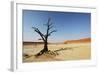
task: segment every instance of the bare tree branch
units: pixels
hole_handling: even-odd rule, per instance
[[[52,31],[48,33],[48,37],[49,36],[53,33],[57,31],[58,30],[52,30]]]
[[[51,18],[49,18],[46,24],[43,24],[47,26],[45,27],[47,27],[45,35],[37,28],[36,27],[32,27],[34,30],[36,32],[40,35],[44,43],[44,49],[41,50],[36,56],[42,55],[43,53],[48,51],[48,37],[54,32],[56,32],[56,30],[52,30],[53,26],[53,23],[51,22]],[[40,38],[39,40],[41,40]]]
[[[53,26],[49,26],[49,30],[53,28]]]
[[[49,18],[46,24],[44,24],[42,25],[50,26],[54,23],[51,23],[51,18]]]
[[[50,36],[53,32],[56,32],[56,30],[51,31],[52,28],[53,28],[53,23],[51,22],[51,18],[49,18],[46,25],[47,25],[47,32],[45,36],[47,40],[49,35]],[[51,31],[51,32],[50,32]]]
[[[49,18],[47,24],[49,24],[51,20],[51,18]]]
[[[32,27],[34,30],[36,32],[40,35],[43,40],[44,42],[45,40],[44,35],[42,34],[38,28],[34,27]]]

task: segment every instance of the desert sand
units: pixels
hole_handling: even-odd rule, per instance
[[[43,61],[41,62],[46,61],[61,61],[76,60],[86,60],[91,58],[91,46],[90,42],[83,42],[79,43],[73,43],[63,44],[65,43],[61,44],[48,44],[48,46],[49,50],[54,51],[56,50],[56,52],[54,52],[46,53],[38,57],[33,56],[36,55],[42,48],[43,50],[43,44],[34,45],[30,44],[26,45],[23,45],[23,54],[27,55],[25,56],[23,56],[23,61],[24,63],[31,62],[39,62]]]

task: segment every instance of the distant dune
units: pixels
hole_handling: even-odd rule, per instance
[[[64,44],[71,43],[86,43],[91,42],[91,38],[82,38],[84,39],[72,40],[68,40],[64,42]]]

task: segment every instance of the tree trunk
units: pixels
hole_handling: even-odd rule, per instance
[[[46,40],[44,43],[44,50],[43,48],[44,52],[48,51],[48,44]]]
[[[44,43],[44,48],[37,54],[34,56],[39,56],[48,51],[48,42],[46,40]]]

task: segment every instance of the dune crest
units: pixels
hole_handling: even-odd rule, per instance
[[[91,38],[81,38],[83,39],[73,40],[68,40],[64,42],[64,44],[71,43],[86,43],[91,42]]]

